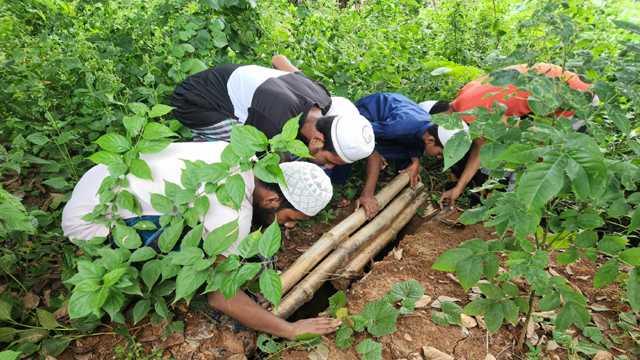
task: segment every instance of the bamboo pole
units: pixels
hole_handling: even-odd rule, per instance
[[[395,198],[391,204],[364,227],[355,234],[345,241],[286,295],[281,302],[278,311],[272,310],[273,313],[280,317],[285,319],[292,315],[294,311],[307,302],[310,301],[317,289],[350,257],[360,248],[386,227],[401,213],[406,209],[408,204],[422,191],[424,187],[422,183],[418,183],[418,187],[405,189],[402,193]]]
[[[411,202],[406,211],[403,211],[393,222],[390,226],[364,247],[343,267],[344,272],[350,272],[358,273],[383,249],[392,241],[397,237],[398,233],[411,219],[421,205],[427,200],[428,196],[426,193],[422,193]]]
[[[362,208],[356,211],[323,235],[317,242],[306,251],[291,265],[280,275],[284,295],[292,288],[319,262],[343,240],[362,225],[366,220],[364,209]],[[375,195],[381,210],[409,183],[409,178],[408,174],[404,173],[398,175],[385,187]]]

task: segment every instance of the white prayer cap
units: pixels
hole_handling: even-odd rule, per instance
[[[447,141],[456,133],[463,131],[469,132],[469,128],[467,124],[463,121],[461,121],[462,123],[463,129],[447,130],[441,126],[438,126],[438,135],[439,139],[443,146],[445,146]]]
[[[430,111],[432,108],[437,102],[438,101],[430,100],[428,101],[427,101],[419,103],[419,106],[423,109],[428,113],[430,113]]]
[[[358,160],[368,157],[373,152],[375,145],[375,138],[372,127],[369,121],[361,115],[353,103],[349,100],[343,97],[332,97],[332,104],[325,116],[337,116],[333,122],[331,131],[332,141],[336,152],[341,159],[347,163],[352,163]]]
[[[280,183],[279,186],[285,197],[293,206],[297,210],[309,216],[314,216],[324,208],[332,198],[333,190],[330,178],[325,173],[318,165],[311,163],[298,161],[280,164],[288,188]]]

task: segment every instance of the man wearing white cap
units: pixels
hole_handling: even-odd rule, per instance
[[[238,240],[216,259],[220,262],[232,255],[239,255],[238,246],[251,231],[261,227],[265,229],[277,217],[278,224],[293,228],[298,221],[305,220],[315,215],[327,205],[333,194],[331,182],[327,175],[316,165],[304,162],[292,162],[280,165],[288,186],[263,182],[255,176],[252,170],[240,173],[245,183],[244,197],[238,211],[220,203],[215,194],[207,195],[211,206],[203,219],[203,240],[213,230],[236,219],[238,220]],[[138,231],[144,246],[158,250],[157,242],[163,229],[159,223],[160,213],[151,206],[151,193],[165,194],[165,182],[181,184],[181,170],[185,168],[184,160],[212,163],[220,162],[222,152],[228,144],[223,142],[195,142],[191,143],[173,143],[157,154],[140,156],[148,164],[154,180],[146,180],[127,175],[128,183],[126,189],[139,200],[141,207],[141,217],[121,208],[115,212],[130,227],[143,220],[150,221],[160,230],[144,230]],[[256,303],[244,291],[238,291],[234,297],[227,301],[219,290],[208,294],[210,305],[251,328],[291,340],[297,335],[306,333],[327,334],[336,330],[341,322],[326,318],[307,319],[291,323],[274,316]],[[109,229],[102,223],[93,223],[82,220],[83,216],[92,212],[95,206],[99,204],[98,191],[103,180],[110,175],[105,165],[97,165],[88,171],[79,181],[63,211],[62,226],[65,235],[80,247],[93,237],[109,237]],[[274,263],[268,259],[260,258],[261,263]]]
[[[214,67],[190,76],[177,86],[171,98],[171,105],[175,107],[173,114],[182,124],[189,128],[195,139],[204,139],[222,141],[229,141],[232,125],[251,125],[264,133],[269,139],[281,133],[287,121],[299,115],[298,138],[306,144],[314,162],[330,169],[337,165],[344,165],[369,156],[373,147],[373,140],[365,140],[366,134],[361,131],[353,131],[368,126],[367,121],[361,117],[337,114],[339,117],[325,117],[332,104],[332,100],[327,90],[321,83],[306,76],[281,55],[272,57],[272,64],[275,69],[252,65],[226,65]]]
[[[441,158],[443,153],[443,146],[458,130],[447,130],[442,128],[430,121],[430,115],[417,104],[401,94],[389,93],[380,93],[367,96],[357,101],[355,105],[359,112],[371,122],[376,140],[376,151],[386,159],[394,159],[396,164],[396,170],[402,173],[408,173],[410,177],[410,186],[414,187],[421,179],[419,173],[419,159],[423,152],[430,156]],[[360,198],[361,202],[373,203],[375,199],[373,194],[380,170],[380,166],[372,168],[368,166],[367,175],[363,192]],[[375,216],[378,210],[377,201],[370,211],[365,208],[368,217]]]

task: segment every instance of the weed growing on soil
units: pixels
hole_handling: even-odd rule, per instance
[[[583,32],[590,30],[572,21],[583,10],[555,2],[548,2],[536,9],[532,18],[519,26],[523,33],[538,32],[543,36],[530,36],[527,43],[505,59],[517,60],[524,54],[532,65],[543,50],[563,67],[580,65],[583,72],[597,78],[592,94],[571,89],[566,82],[534,72],[524,73],[509,69],[493,71],[486,81],[495,86],[516,85],[521,91],[531,91],[528,102],[534,114],[524,120],[505,116],[505,110],[494,104],[490,112],[483,108],[464,114],[477,116],[470,125],[470,137],[463,132],[458,132],[444,148],[445,168],[457,162],[468,151],[471,138],[482,137],[488,140],[479,152],[483,167],[492,170],[494,178],[499,179],[507,172],[516,172],[515,190],[506,193],[495,191],[478,208],[466,211],[460,219],[467,224],[490,219],[485,225],[494,227],[501,238],[485,242],[480,239],[472,239],[441,255],[433,265],[434,270],[454,271],[464,290],[477,286],[484,297],[471,302],[462,311],[465,315],[483,316],[489,333],[496,333],[505,320],[517,326],[522,312],[524,318],[523,329],[527,329],[534,309],[541,311],[558,311],[553,322],[555,339],[566,344],[565,331],[574,325],[594,341],[600,338],[589,324],[591,317],[585,297],[571,287],[563,277],[547,275],[550,250],[564,249],[557,257],[558,264],[570,264],[583,256],[596,262],[599,253],[608,258],[595,275],[594,287],[605,286],[616,280],[622,264],[633,266],[628,278],[626,298],[634,312],[640,311],[640,248],[627,248],[627,236],[640,227],[640,207],[631,208],[640,202],[640,193],[635,192],[640,174],[640,150],[629,119],[637,120],[633,107],[640,107],[640,98],[636,90],[640,77],[636,61],[637,45],[622,42],[628,48],[616,56],[596,58],[580,39]],[[559,108],[574,111],[573,120],[582,119],[591,136],[575,131],[570,118],[555,111]],[[458,128],[461,120],[458,115],[441,115],[435,121],[447,128]],[[640,35],[640,26],[622,21],[613,21],[617,27]],[[522,330],[516,349],[522,350],[526,330]],[[509,270],[499,273],[501,256],[509,257],[503,264]],[[600,106],[591,106],[593,95],[599,96]],[[581,343],[575,346],[578,352],[590,351]],[[521,288],[514,284],[524,280],[528,286]],[[503,126],[503,117],[510,127]]]

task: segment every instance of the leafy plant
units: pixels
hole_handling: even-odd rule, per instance
[[[538,296],[537,309],[541,311],[558,310],[554,332],[561,334],[573,325],[595,336],[587,326],[591,319],[584,296],[571,288],[564,278],[547,275],[550,251],[563,249],[556,259],[559,264],[569,264],[583,257],[596,261],[599,253],[611,258],[595,273],[594,284],[598,288],[616,280],[621,262],[638,267],[637,248],[627,248],[627,236],[639,227],[640,211],[631,212],[631,208],[637,201],[635,193],[639,176],[637,142],[630,133],[635,115],[625,116],[625,109],[633,103],[637,108],[640,103],[637,91],[638,73],[631,58],[610,59],[605,55],[596,60],[590,50],[583,50],[582,32],[590,30],[573,23],[571,16],[581,10],[555,2],[549,2],[537,8],[532,19],[521,24],[521,29],[536,29],[542,32],[506,58],[515,59],[525,55],[533,64],[543,49],[562,66],[575,66],[598,79],[591,90],[600,98],[601,106],[590,106],[592,94],[575,91],[564,81],[531,71],[525,74],[511,69],[493,71],[486,81],[496,86],[515,85],[521,90],[532,92],[527,101],[534,113],[527,119],[507,118],[508,129],[501,120],[506,111],[496,104],[489,110],[481,108],[468,112],[477,116],[470,125],[470,137],[457,133],[444,149],[445,167],[451,166],[466,153],[473,138],[482,137],[488,140],[479,152],[483,167],[494,170],[492,175],[499,180],[506,170],[516,172],[516,188],[509,193],[495,193],[483,201],[482,206],[466,211],[461,218],[463,223],[470,224],[489,219],[484,226],[494,226],[500,238],[486,242],[480,239],[472,239],[441,255],[432,267],[444,271],[453,271],[466,291],[477,284],[485,297],[471,302],[461,311],[468,315],[483,315],[490,334],[497,332],[505,320],[516,326],[521,313],[525,315],[523,330],[527,328]],[[640,310],[640,286],[636,269],[630,271],[626,296],[633,310]],[[574,132],[571,120],[556,113],[557,108],[567,108],[575,112],[574,118],[584,119],[590,135]],[[446,128],[455,128],[461,119],[456,114],[437,116],[437,122]],[[524,279],[530,286],[530,292],[523,294],[510,279]],[[617,26],[640,34],[637,24],[615,22]],[[498,276],[500,254],[509,257],[504,263],[508,270]],[[611,80],[603,70],[605,64],[620,75]],[[517,349],[522,349],[525,334],[522,330]],[[613,217],[618,219],[609,229],[604,226]],[[551,43],[562,44],[562,51],[549,47]],[[620,159],[617,154],[622,148],[625,155]],[[483,277],[490,283],[477,283]]]

